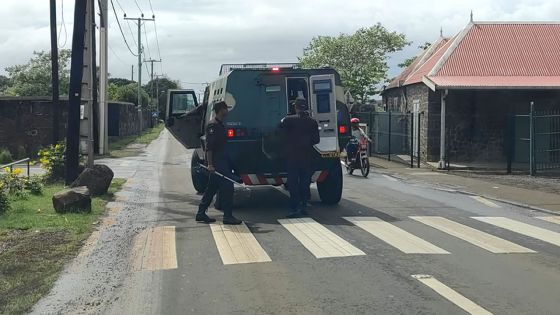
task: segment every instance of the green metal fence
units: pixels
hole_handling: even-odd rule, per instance
[[[527,169],[532,176],[540,171],[560,169],[560,110],[536,111],[532,103],[529,115],[515,115],[510,118],[510,144],[508,158],[508,173],[515,169]]]
[[[390,112],[361,112],[359,113],[353,113],[351,116],[359,118],[361,123],[367,124],[368,128],[368,134],[373,143],[370,146],[370,155],[386,158],[391,161],[395,161],[408,164],[412,167],[416,166],[420,167],[419,144],[420,133],[418,129],[419,125],[419,116],[412,113]]]

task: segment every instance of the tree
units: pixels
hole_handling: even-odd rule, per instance
[[[3,75],[0,75],[0,95],[3,95],[8,87],[9,87],[10,82],[9,78]]]
[[[158,105],[158,109],[161,115],[165,113],[165,111],[167,100],[167,91],[170,89],[176,89],[180,88],[178,81],[174,81],[165,76],[160,78],[152,80],[154,81],[149,81],[143,88],[148,92],[150,96],[154,96],[153,102]]]
[[[111,84],[115,84],[115,85],[120,87],[123,86],[133,83],[135,83],[136,82],[125,78],[109,78],[108,83]]]
[[[308,47],[304,49],[303,56],[298,59],[303,68],[311,68],[332,67],[339,72],[344,86],[359,102],[363,103],[374,94],[378,93],[379,84],[385,81],[389,67],[387,63],[388,54],[403,49],[408,43],[404,34],[389,31],[379,23],[369,28],[361,28],[353,34],[341,34],[335,37],[329,36],[321,36],[313,38]]]
[[[138,95],[138,88],[136,83],[132,83],[127,85],[119,86],[113,83],[109,84],[107,92],[108,92],[108,96],[109,100],[114,101],[129,102],[137,105]],[[149,101],[149,97],[145,90],[141,88],[141,101],[143,106],[148,105]]]
[[[408,58],[403,62],[397,65],[401,68],[406,68],[412,64],[415,60],[417,57],[418,56],[413,56],[415,57]],[[427,50],[431,45],[431,43],[427,42],[426,42],[422,45],[420,45],[417,47],[423,51]]]
[[[10,66],[5,69],[8,74],[9,80],[9,86],[6,90],[6,95],[21,96],[52,96],[51,65],[51,57],[50,52],[40,51],[42,52],[34,52],[34,57],[26,64]],[[70,75],[69,65],[70,63],[71,51],[66,49],[59,52],[59,90],[60,95],[68,95]]]

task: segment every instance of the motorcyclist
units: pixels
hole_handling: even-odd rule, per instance
[[[351,130],[352,138],[358,141],[351,141],[347,144],[346,148],[346,152],[350,161],[353,162],[355,161],[356,153],[358,149],[359,144],[365,141],[372,142],[370,138],[366,134],[360,127],[360,122],[359,118],[351,118]]]

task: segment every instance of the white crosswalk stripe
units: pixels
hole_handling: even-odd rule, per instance
[[[485,205],[492,208],[501,208],[499,205],[483,197],[479,196],[472,196],[470,197]]]
[[[560,224],[560,216],[543,216],[539,217],[536,217],[542,220],[544,220],[552,223],[559,224]]]
[[[294,219],[281,219],[277,221],[284,227],[308,250],[317,258],[338,257],[366,255],[365,253],[338,236],[317,222],[310,218],[298,218]]]
[[[442,217],[432,216],[411,216],[410,218],[432,227],[443,232],[456,237],[493,253],[534,253],[535,251],[503,239],[478,230]]]
[[[345,217],[343,218],[392,246],[407,254],[449,254],[449,252],[434,245],[418,237],[376,217]]]
[[[479,315],[491,315],[492,313],[483,308],[467,298],[430,275],[412,275],[412,277],[416,279],[462,309],[470,314]]]
[[[507,218],[503,217],[473,217],[474,219],[490,224],[515,232],[524,235],[555,245],[560,246],[560,233],[555,232],[542,228]]]
[[[210,224],[211,230],[217,246],[220,255],[222,260],[225,265],[264,262],[270,262],[271,260],[267,253],[264,250],[244,223],[240,225],[224,225],[220,223]]]

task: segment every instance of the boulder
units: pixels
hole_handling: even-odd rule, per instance
[[[90,193],[94,196],[106,194],[108,190],[114,175],[113,171],[109,167],[101,164],[97,164],[90,168],[85,168],[74,182],[69,187],[75,187],[84,186],[88,187]]]
[[[91,212],[91,199],[89,190],[86,186],[81,186],[63,190],[55,194],[52,198],[53,206],[56,212],[60,213],[75,212]]]

